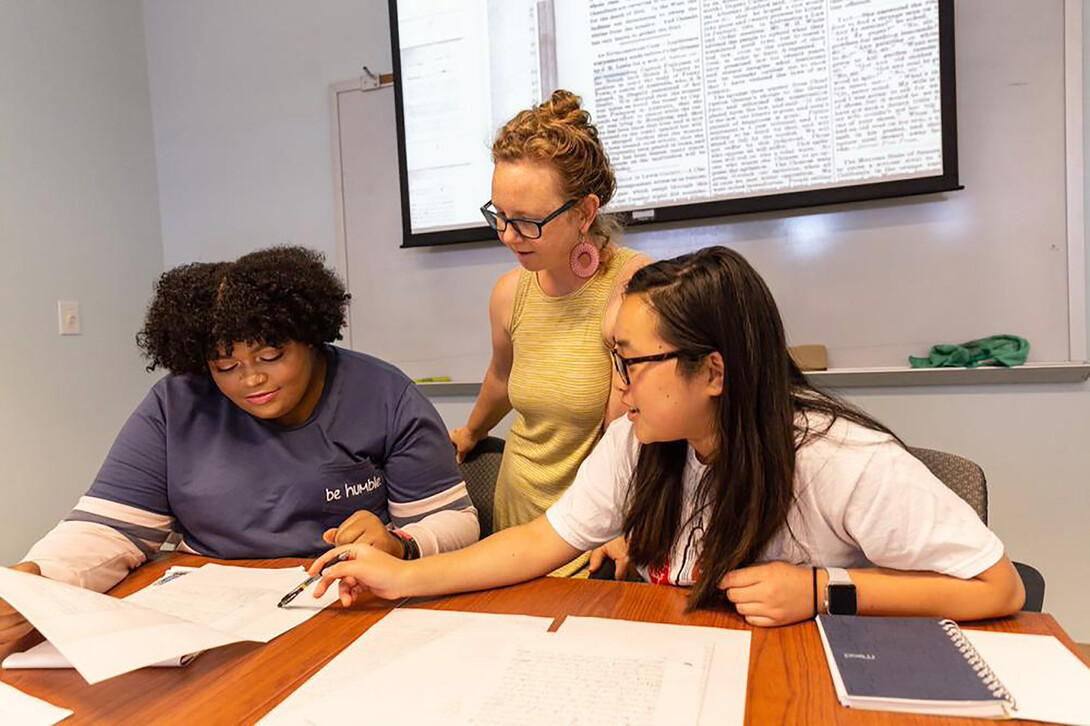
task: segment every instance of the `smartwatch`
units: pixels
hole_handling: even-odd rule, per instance
[[[855,615],[857,611],[857,598],[856,587],[852,581],[846,568],[825,568],[828,578],[825,593],[825,610],[828,615]]]

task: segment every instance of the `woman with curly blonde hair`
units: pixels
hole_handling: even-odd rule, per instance
[[[495,497],[494,519],[496,530],[533,521],[552,505],[573,481],[577,469],[599,439],[606,425],[622,412],[611,372],[612,329],[625,283],[648,259],[615,243],[619,224],[599,211],[614,196],[615,178],[597,131],[578,96],[559,89],[544,103],[518,113],[498,131],[492,147],[493,164],[492,197],[480,210],[504,244],[515,254],[520,266],[501,276],[492,292],[489,307],[493,352],[478,399],[466,425],[450,432],[460,460],[514,407],[518,414],[507,439]],[[571,576],[585,571],[585,555],[554,573]]]

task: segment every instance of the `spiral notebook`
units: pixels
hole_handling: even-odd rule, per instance
[[[1017,718],[1072,724],[1090,724],[1090,711],[1084,694],[1090,691],[1090,670],[1055,638],[1047,636],[962,630],[954,621],[923,618],[893,618],[822,615],[817,621],[839,703],[850,708],[964,717]]]

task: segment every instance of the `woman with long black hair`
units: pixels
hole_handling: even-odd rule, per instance
[[[369,546],[348,545],[351,559],[328,569],[319,593],[337,579],[346,604],[366,589],[386,598],[439,594],[506,585],[543,575],[575,555],[624,534],[637,569],[650,581],[692,587],[691,606],[704,607],[729,599],[751,625],[780,625],[806,619],[819,612],[932,616],[971,620],[1016,612],[1025,598],[1022,585],[998,538],[981,522],[972,509],[931,474],[888,429],[859,410],[810,386],[790,358],[778,309],[762,278],[738,253],[719,246],[644,267],[630,280],[616,321],[614,358],[628,415],[614,422],[580,469],[573,485],[545,515],[526,525],[506,530],[466,549],[417,562],[401,562]],[[345,548],[338,548],[315,562],[312,573]]]

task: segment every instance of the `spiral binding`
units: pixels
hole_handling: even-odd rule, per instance
[[[991,693],[1006,702],[1011,710],[1017,710],[1017,704],[1012,694],[1002,683],[972,644],[966,637],[956,622],[947,618],[939,622],[942,628]]]

